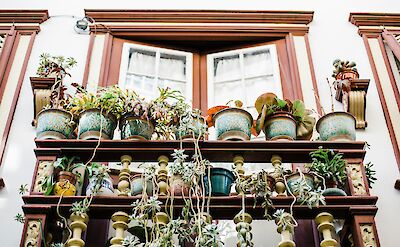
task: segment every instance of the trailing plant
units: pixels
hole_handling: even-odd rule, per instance
[[[296,122],[297,128],[297,135],[298,139],[309,139],[311,136],[316,121],[314,117],[312,117],[312,111],[305,109],[304,103],[300,100],[291,101],[287,99],[283,100],[279,98],[273,93],[264,93],[258,97],[255,103],[255,107],[259,115],[256,121],[255,128],[257,134],[259,134],[263,128],[268,118],[272,115],[276,113],[281,111],[286,112],[292,114]]]
[[[196,243],[198,243],[198,246],[207,247],[219,247],[224,245],[224,244],[220,236],[220,229],[217,225],[212,223],[208,223],[203,220],[201,224],[201,234],[198,234],[196,239]],[[196,223],[194,229],[198,229],[197,225]]]
[[[298,225],[292,214],[287,212],[286,213],[284,209],[278,209],[273,215],[273,216],[278,227],[282,228],[283,231],[287,230],[293,233],[294,228]]]
[[[92,163],[91,165],[86,167],[86,168],[88,172],[88,176],[92,183],[93,182],[95,183],[91,189],[93,195],[97,195],[100,191],[102,187],[102,183],[105,178],[110,178],[109,173],[110,170],[109,169],[107,166],[96,163]]]
[[[312,163],[309,165],[307,165],[310,171],[314,172],[328,180],[336,182],[341,185],[344,184],[347,178],[346,167],[346,162],[343,158],[343,154],[339,153],[336,153],[332,150],[319,148],[319,149],[314,151],[310,153],[312,159]]]
[[[206,133],[207,133],[207,126],[205,123],[204,119],[201,114],[201,110],[197,109],[193,109],[186,112],[180,117],[179,124],[177,128],[177,134],[180,135],[185,135],[187,134],[191,136],[189,137],[198,138],[196,137],[204,138]]]
[[[365,173],[369,187],[370,188],[372,188],[372,184],[374,184],[377,179],[376,175],[376,171],[373,167],[374,164],[370,162],[364,164],[365,172]]]
[[[290,192],[295,195],[296,195],[296,201],[300,202],[301,205],[306,204],[311,210],[313,207],[317,207],[321,204],[325,205],[325,198],[322,194],[323,191],[319,188],[315,189],[309,186],[303,174],[300,171],[300,178],[294,181],[291,186]]]
[[[190,184],[192,181],[193,177],[195,174],[195,164],[192,162],[185,162],[188,157],[188,155],[184,154],[185,150],[183,149],[175,149],[173,154],[172,155],[173,159],[174,159],[173,163],[168,166],[169,170],[172,175],[180,175],[186,184]]]
[[[126,236],[123,240],[121,244],[125,247],[142,247],[145,245],[142,243],[140,243],[140,241],[138,237],[136,236]]]
[[[64,247],[66,246],[62,243],[52,243],[50,247]]]
[[[89,211],[89,207],[91,202],[86,196],[82,201],[76,202],[73,203],[71,208],[70,211],[73,214],[77,215],[81,217],[86,217],[87,212]]]
[[[339,73],[348,71],[352,71],[357,73],[356,63],[355,62],[351,62],[347,60],[345,60],[335,59],[333,62],[334,69],[332,75],[332,77],[336,78]]]

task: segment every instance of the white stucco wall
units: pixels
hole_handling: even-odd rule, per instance
[[[398,238],[394,232],[400,219],[399,209],[400,205],[400,192],[393,189],[394,181],[400,177],[372,73],[363,41],[357,33],[357,28],[348,22],[349,12],[395,12],[400,13],[400,2],[396,0],[375,0],[353,1],[337,0],[333,1],[301,0],[296,1],[284,0],[276,1],[256,0],[248,1],[224,0],[214,1],[208,0],[198,1],[160,0],[134,1],[130,0],[108,1],[94,1],[90,0],[82,1],[73,0],[67,1],[10,1],[0,0],[0,9],[48,9],[51,18],[41,25],[41,30],[35,41],[20,95],[3,162],[0,167],[0,176],[5,179],[6,186],[0,193],[0,232],[1,246],[13,247],[18,245],[22,229],[22,225],[13,221],[13,216],[21,210],[22,201],[17,193],[19,185],[31,182],[35,161],[33,150],[35,133],[30,124],[33,116],[32,97],[29,76],[34,76],[40,54],[46,52],[57,55],[72,56],[78,61],[78,66],[71,71],[72,77],[71,81],[78,82],[82,80],[89,40],[88,35],[79,35],[74,32],[73,27],[76,20],[67,15],[84,16],[84,8],[147,9],[217,9],[260,10],[314,10],[314,19],[310,25],[309,37],[320,97],[325,100],[329,98],[329,92],[324,78],[331,76],[332,62],[335,58],[342,58],[356,61],[361,78],[370,78],[371,82],[367,97],[367,116],[368,126],[366,130],[358,131],[358,140],[365,140],[372,146],[366,157],[366,161],[372,161],[377,171],[378,179],[371,194],[379,196],[377,222],[381,246],[386,247],[393,247],[398,246]],[[268,232],[264,229],[257,228],[254,233],[257,247],[276,246],[277,234],[273,231]],[[327,110],[330,104],[329,100],[321,102]],[[264,240],[266,235],[271,235],[271,243]]]

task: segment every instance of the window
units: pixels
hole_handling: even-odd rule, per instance
[[[158,94],[158,87],[168,87],[179,90],[184,94],[189,104],[192,100],[192,54],[187,52],[180,51],[135,44],[125,43],[123,47],[121,64],[119,85],[123,88],[129,88],[134,90],[147,99],[154,99]]]
[[[207,55],[208,85],[208,106],[221,105],[225,105],[230,100],[241,100],[245,109],[251,113],[254,119],[258,115],[253,103],[262,92],[274,92],[277,96],[282,97],[282,92],[279,71],[279,67],[275,45],[265,45],[256,47],[227,51]]]

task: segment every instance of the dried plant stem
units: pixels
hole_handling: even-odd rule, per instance
[[[329,88],[331,100],[331,112],[334,112],[334,107],[333,96],[332,87],[330,83],[328,78],[326,78],[327,83]]]

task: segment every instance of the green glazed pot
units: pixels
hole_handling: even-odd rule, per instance
[[[140,118],[132,115],[128,114],[123,116],[122,117],[120,121],[121,139],[126,140],[124,139],[137,140],[150,140],[154,131],[154,126],[152,122]]]
[[[73,118],[72,114],[66,111],[58,109],[45,109],[38,113],[37,117],[37,121],[36,134],[37,139],[67,139],[73,137],[73,132],[75,128],[75,124],[72,124],[72,120]]]
[[[211,191],[211,195],[216,196],[229,196],[231,190],[231,186],[235,179],[233,172],[227,169],[223,168],[211,168],[210,171]],[[208,196],[209,195],[209,191],[208,180],[207,172],[206,170],[206,174],[204,177],[205,191],[205,195]]]
[[[270,116],[268,116],[263,129],[264,132],[266,137],[266,140],[295,140],[296,138],[296,122],[292,114],[291,114],[287,112],[276,112],[276,113]]]
[[[219,140],[228,140],[239,141],[250,140],[251,134],[251,128],[253,123],[253,119],[250,113],[242,109],[238,108],[226,108],[216,113],[213,118],[214,120],[214,124],[217,134]]]
[[[102,140],[103,139],[113,139],[114,131],[117,125],[117,120],[115,116],[111,114],[105,114],[104,112],[102,115],[100,109],[90,109],[85,111],[80,115],[78,129],[78,139],[89,140],[98,140],[100,136]],[[100,129],[103,130],[100,135]]]
[[[293,184],[301,179],[300,177],[300,173],[293,173],[293,174],[286,176],[287,185],[288,187],[288,191],[292,192],[295,197],[296,195],[297,197],[298,193],[294,193],[293,186],[294,188]],[[306,183],[311,189],[314,189],[315,187],[314,182],[314,178],[312,175],[305,173],[303,173],[304,177],[305,177]]]
[[[316,127],[322,141],[356,141],[356,132],[355,128],[356,124],[356,120],[354,116],[349,113],[345,112],[334,112],[327,114],[318,120]]]
[[[142,194],[143,192],[144,187],[145,179],[141,174],[134,176],[131,182],[131,192],[132,196],[134,196]],[[147,181],[146,187],[146,191],[147,195],[153,195],[153,185],[151,181]]]

